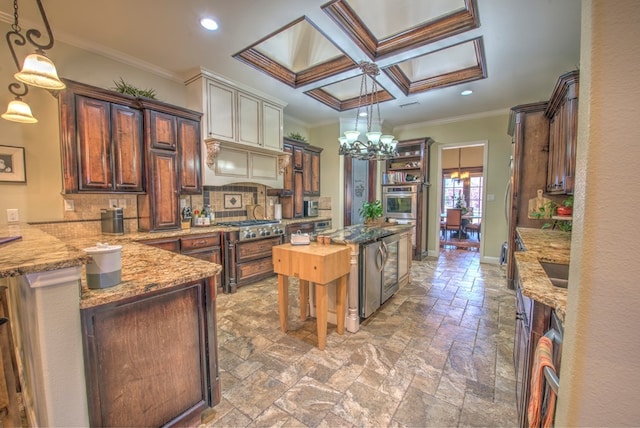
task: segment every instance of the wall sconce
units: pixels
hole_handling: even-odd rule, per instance
[[[31,113],[30,107],[21,99],[28,94],[28,85],[55,91],[64,89],[65,85],[58,77],[55,65],[45,54],[45,50],[51,49],[54,44],[54,38],[42,4],[41,0],[36,1],[48,35],[48,44],[37,43],[42,34],[38,29],[30,29],[23,35],[19,24],[18,5],[18,0],[14,0],[14,22],[11,30],[5,36],[18,71],[14,76],[20,83],[10,83],[8,89],[16,98],[10,102],[6,112],[1,117],[7,120],[23,123],[36,123],[37,121]],[[21,68],[13,45],[24,46],[27,41],[36,47],[36,52],[27,56]]]
[[[214,169],[215,162],[218,155],[220,151],[220,142],[213,140],[205,141],[207,152],[207,158],[206,162],[209,168]]]
[[[291,153],[285,153],[278,155],[278,166],[279,170],[278,171],[280,175],[283,175],[286,168],[290,163],[290,162],[292,155]]]

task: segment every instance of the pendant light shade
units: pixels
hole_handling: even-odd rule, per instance
[[[13,76],[19,81],[29,85],[51,90],[61,90],[65,88],[65,84],[58,78],[57,72],[55,66],[51,60],[42,54],[35,53],[27,56],[24,61],[23,66],[20,72]]]
[[[7,111],[3,114],[1,116],[3,119],[15,122],[22,123],[37,123],[37,119],[33,117],[31,110],[29,105],[19,99],[15,99],[10,102],[8,106]]]

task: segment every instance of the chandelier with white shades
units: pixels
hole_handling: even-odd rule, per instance
[[[380,110],[378,98],[378,88],[375,78],[379,73],[379,69],[376,64],[362,61],[359,65],[362,71],[362,76],[356,114],[354,130],[345,131],[343,136],[339,137],[339,154],[349,156],[362,160],[382,160],[392,158],[398,155],[396,148],[397,141],[393,135],[382,135],[381,128]],[[367,117],[367,123],[366,142],[359,141],[359,138],[361,133],[357,130],[359,119],[361,115]],[[374,123],[374,108],[377,115],[377,122]],[[371,92],[369,90],[368,80],[371,80]],[[372,125],[376,125],[376,129],[372,130]]]

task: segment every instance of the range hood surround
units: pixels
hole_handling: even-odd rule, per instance
[[[206,152],[205,164],[207,168],[203,168],[204,174],[203,179],[204,185],[219,186],[243,182],[251,182],[275,188],[283,188],[283,175],[284,169],[290,161],[291,154],[277,150],[253,147],[241,144],[215,139],[206,139],[204,143]]]

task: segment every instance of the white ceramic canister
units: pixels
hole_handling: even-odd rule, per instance
[[[117,285],[121,282],[121,252],[122,246],[118,245],[110,245],[107,243],[97,243],[95,247],[91,247],[83,249],[92,257],[93,261],[86,265],[86,277],[88,289],[98,289],[105,288]]]

